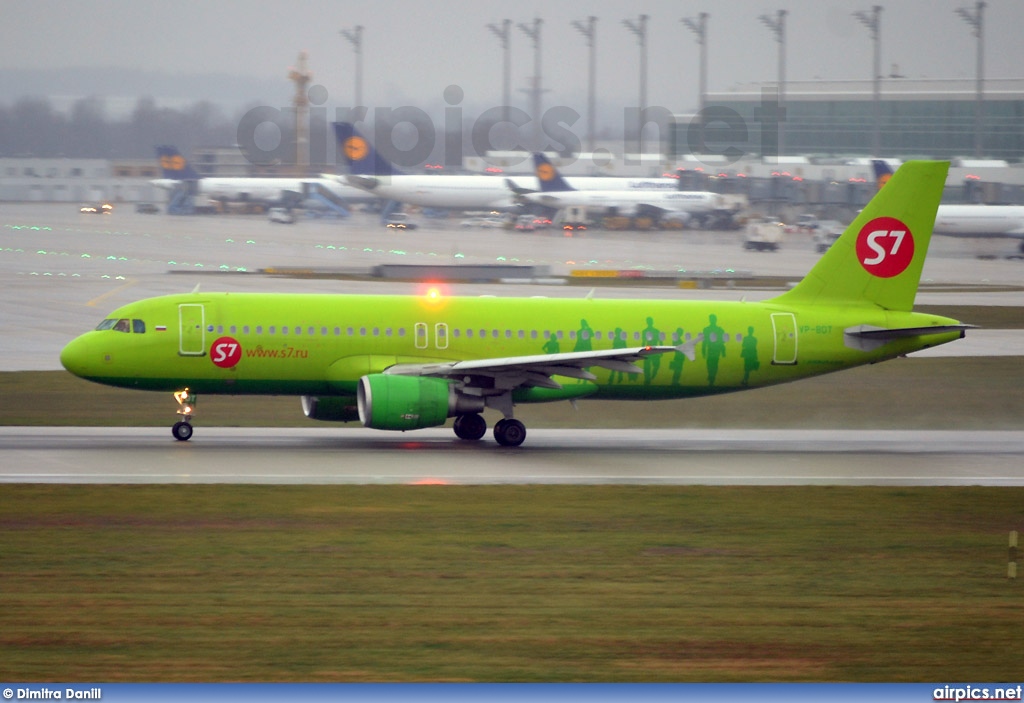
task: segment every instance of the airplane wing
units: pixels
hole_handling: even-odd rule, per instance
[[[633,364],[646,356],[678,351],[694,361],[696,345],[703,339],[699,336],[679,346],[656,346],[498,358],[423,364],[400,364],[385,369],[384,374],[423,376],[455,379],[465,386],[481,386],[502,391],[523,387],[562,388],[552,377],[559,376],[592,381],[597,379],[587,368],[596,367],[628,373],[644,373],[642,369]]]

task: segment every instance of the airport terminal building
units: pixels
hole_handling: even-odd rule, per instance
[[[879,81],[877,108],[872,80],[791,81],[784,85],[784,99],[778,103],[778,83],[747,84],[707,95],[705,114],[709,117],[707,145],[712,152],[734,147],[751,156],[777,155],[781,138],[781,154],[827,157],[858,157],[929,158],[952,159],[975,156],[976,81],[887,77]],[[1024,79],[986,79],[984,83],[981,120],[981,152],[977,158],[1014,162],[1024,160]],[[670,156],[681,156],[693,152],[694,138],[693,124],[676,124],[671,133],[667,150]]]

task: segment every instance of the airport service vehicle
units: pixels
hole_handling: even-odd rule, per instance
[[[108,203],[104,203],[100,204],[91,204],[80,206],[80,213],[87,214],[111,214],[113,211],[113,206]]]
[[[842,224],[837,221],[830,220],[826,221],[821,221],[818,226],[814,231],[813,238],[816,253],[823,253],[829,249],[839,238],[842,234],[845,228]]]
[[[418,226],[407,213],[397,212],[388,216],[385,222],[385,226],[391,229],[414,230],[418,228]]]
[[[747,250],[758,251],[777,251],[785,231],[785,225],[777,220],[762,218],[752,218],[745,224],[743,248]]]
[[[512,447],[523,443],[527,429],[513,414],[517,404],[585,399],[635,401],[706,396],[781,383],[883,361],[961,338],[969,326],[950,318],[912,310],[948,166],[948,162],[906,162],[800,282],[782,294],[762,302],[644,299],[447,297],[434,290],[424,295],[359,295],[197,292],[144,299],[115,309],[94,329],[70,341],[60,354],[63,367],[79,377],[110,386],[175,393],[181,417],[171,430],[177,440],[190,439],[196,395],[294,395],[310,419],[362,423],[365,427],[398,431],[440,426],[453,416],[456,437],[471,442],[487,433],[486,410],[501,413],[492,430],[498,444]]]
[[[293,224],[296,220],[295,216],[291,210],[286,208],[271,208],[268,212],[268,217],[269,221],[274,223]]]

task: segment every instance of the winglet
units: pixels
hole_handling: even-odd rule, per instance
[[[702,343],[704,338],[703,333],[700,333],[688,341],[675,347],[676,351],[683,354],[691,361],[696,361],[696,349],[697,345]]]

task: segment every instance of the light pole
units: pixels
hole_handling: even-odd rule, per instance
[[[983,0],[977,0],[974,13],[965,8],[959,8],[954,12],[972,27],[974,35],[977,39],[975,116],[974,125],[974,154],[976,158],[980,158],[982,154],[983,140],[983,50],[984,43],[983,38],[983,13],[987,3]]]
[[[513,20],[509,19],[503,19],[500,26],[492,23],[487,24],[487,28],[500,40],[504,54],[503,67],[503,121],[507,123],[509,120],[510,98],[510,29]]]
[[[706,105],[707,81],[707,25],[708,13],[700,13],[697,18],[684,18],[680,20],[696,35],[700,50],[699,106],[697,118],[700,138],[699,142],[702,152],[704,147],[704,113]]]
[[[647,44],[646,40],[648,15],[640,15],[636,22],[627,19],[622,21],[623,25],[636,36],[640,50],[639,95],[639,102],[638,109],[643,110],[647,105]]]
[[[785,19],[787,15],[787,10],[778,10],[775,19],[765,13],[758,18],[772,31],[779,46],[778,51],[778,102],[780,109],[783,107],[785,91]],[[785,152],[784,125],[783,120],[777,120],[776,125],[778,133],[777,156],[781,157]]]
[[[534,18],[532,25],[517,23],[518,28],[532,40],[534,51],[534,75],[532,81],[532,87],[526,91],[531,94],[531,106],[535,137],[533,149],[541,149],[540,138],[541,130],[540,126],[541,118],[542,77],[541,66],[541,35],[542,19]]]
[[[870,14],[864,11],[853,12],[853,16],[869,29],[874,45],[873,82],[873,118],[874,122],[872,144],[872,156],[881,156],[880,98],[881,62],[880,48],[881,12],[883,8],[878,5],[874,5]]]
[[[350,42],[353,46],[356,58],[355,99],[355,103],[353,107],[360,107],[363,105],[362,98],[362,79],[363,65],[362,58],[363,26],[359,25],[352,30],[341,30],[342,36]]]
[[[572,21],[572,26],[580,32],[586,40],[589,52],[588,97],[588,150],[593,153],[595,146],[595,118],[596,44],[596,23],[598,19],[594,16],[590,16],[585,24],[579,21]]]

